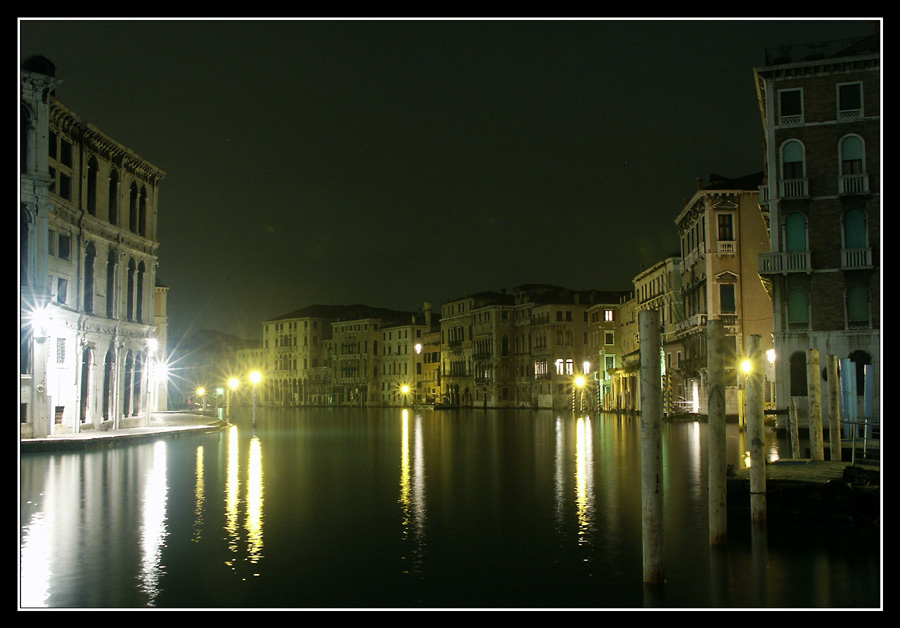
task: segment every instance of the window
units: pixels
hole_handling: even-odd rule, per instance
[[[793,289],[788,296],[788,330],[804,330],[809,329],[809,293],[803,289]]]
[[[845,194],[859,194],[868,192],[867,178],[865,174],[864,151],[864,145],[862,139],[854,134],[842,138],[839,146],[840,162],[839,192]]]
[[[733,314],[736,312],[735,291],[735,286],[732,284],[724,284],[720,286],[720,311],[725,314]]]
[[[806,233],[806,220],[804,215],[798,212],[791,212],[785,219],[785,252],[801,252],[807,250]]]
[[[806,354],[803,352],[798,352],[791,355],[789,362],[790,366],[790,392],[791,396],[807,396],[807,384]]]
[[[108,218],[110,223],[114,225],[118,225],[118,173],[114,168],[110,173],[108,189]]]
[[[612,322],[614,319],[614,315],[613,310],[605,310],[604,313],[604,320],[608,322]]]
[[[93,313],[94,279],[94,263],[96,256],[96,252],[93,243],[88,243],[85,255],[84,278],[83,308],[86,313]]]
[[[90,157],[88,164],[87,187],[87,211],[92,215],[96,215],[97,197],[98,165],[97,161],[94,157]]]
[[[59,234],[58,240],[57,255],[59,259],[70,260],[70,245],[71,239],[69,235],[63,234]]]
[[[784,180],[793,180],[802,179],[804,175],[804,155],[803,146],[799,141],[791,140],[784,144],[782,148],[782,175]]]
[[[840,146],[841,168],[841,174],[846,175],[863,174],[863,144],[861,138],[855,135],[851,135],[842,139]]]
[[[867,220],[865,212],[859,209],[851,209],[845,213],[843,222],[844,232],[844,249],[862,249],[867,248],[868,244],[867,231]]]
[[[847,324],[847,329],[856,329],[867,328],[870,326],[869,317],[869,290],[864,286],[853,286],[847,291],[846,298]]]
[[[57,279],[57,294],[56,299],[59,304],[66,305],[67,295],[67,279],[61,277]]]
[[[792,89],[779,92],[779,103],[780,125],[795,125],[802,124],[803,120],[802,95],[802,89]]]
[[[718,241],[734,241],[733,218],[733,214],[727,213],[718,215]]]
[[[863,115],[862,88],[862,83],[850,83],[837,85],[837,92],[838,108],[837,117],[839,121],[860,119]]]

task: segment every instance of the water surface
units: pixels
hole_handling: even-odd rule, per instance
[[[711,551],[708,543],[706,429],[703,423],[664,423],[662,438],[665,585],[650,588],[642,584],[640,418],[611,415],[580,417],[544,411],[429,411],[389,409],[260,409],[255,430],[246,411],[226,431],[81,453],[27,454],[21,458],[21,606],[26,607],[292,608],[593,608],[880,607],[880,538],[873,526],[771,522],[761,528],[732,517],[725,550]],[[740,468],[747,446],[744,433],[728,425],[727,461]],[[778,438],[768,433],[770,456],[778,456]]]

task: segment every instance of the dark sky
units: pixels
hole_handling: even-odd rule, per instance
[[[166,172],[159,201],[159,279],[170,288],[168,306],[173,335],[196,329],[216,329],[248,338],[260,337],[263,321],[311,304],[361,304],[411,310],[477,292],[531,283],[551,283],[576,289],[623,290],[640,270],[679,248],[673,220],[696,189],[695,179],[715,173],[733,178],[763,170],[762,129],[752,69],[763,64],[765,48],[871,34],[873,21],[721,20],[692,21],[524,20],[354,21],[20,20],[20,55],[44,54],[53,61],[62,82],[56,96],[79,115]]]

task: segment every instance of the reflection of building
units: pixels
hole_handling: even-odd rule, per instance
[[[676,359],[672,370],[683,379],[689,411],[706,413],[708,402],[706,359],[706,323],[708,318],[722,319],[725,329],[726,413],[738,414],[739,388],[738,368],[746,337],[761,334],[764,352],[772,347],[772,303],[758,275],[757,256],[766,249],[766,227],[760,212],[758,197],[762,173],[737,179],[728,179],[712,175],[707,185],[698,180],[698,190],[685,204],[676,221],[682,245],[681,294],[684,317],[675,323],[675,340],[681,343],[684,352],[680,361]]]
[[[765,134],[767,181],[761,188],[763,210],[768,221],[770,247],[759,258],[759,272],[770,283],[775,309],[774,329],[777,377],[777,408],[786,413],[791,397],[796,397],[804,417],[807,391],[806,351],[817,348],[823,369],[828,354],[856,362],[859,391],[862,396],[862,366],[868,364],[880,369],[880,272],[879,268],[880,198],[880,37],[878,32],[869,37],[782,48],[766,52],[766,66],[754,69]],[[874,401],[879,403],[878,376],[874,376]],[[822,404],[827,417],[829,396],[823,394]]]
[[[157,255],[157,191],[164,173],[75,114],[55,98],[55,66],[45,58],[32,56],[23,63],[21,78],[20,206],[21,366],[21,432],[24,437],[139,425],[148,420],[158,367],[156,349],[158,332],[153,323],[165,315],[155,307]]]

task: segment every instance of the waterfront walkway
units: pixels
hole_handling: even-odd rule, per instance
[[[180,436],[191,433],[215,431],[223,429],[225,424],[210,414],[179,412],[160,412],[151,414],[150,426],[114,430],[86,430],[76,434],[57,434],[42,438],[20,439],[20,450],[22,454],[29,453],[59,451],[86,450],[133,443],[137,441]]]

